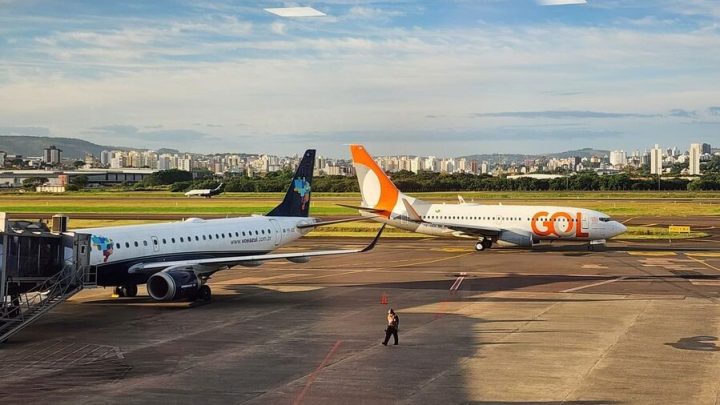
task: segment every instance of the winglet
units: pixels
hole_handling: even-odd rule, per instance
[[[402,201],[405,207],[408,214],[408,217],[412,220],[418,222],[424,222],[424,221],[411,204],[407,199],[403,198]]]
[[[359,252],[365,252],[369,251],[373,249],[377,243],[380,237],[386,226],[386,224],[383,224],[379,231],[371,243]]]

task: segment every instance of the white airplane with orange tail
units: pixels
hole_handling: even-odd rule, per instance
[[[351,207],[359,210],[361,215],[371,217],[375,220],[403,229],[434,236],[478,239],[474,249],[481,251],[492,246],[530,247],[542,240],[560,240],[588,242],[592,244],[599,243],[625,232],[627,228],[607,215],[597,211],[582,208],[547,206],[501,205],[485,205],[465,202],[461,199],[459,204],[433,204],[403,194],[380,168],[362,145],[350,145],[353,162],[356,172],[362,197],[362,204],[358,207]]]

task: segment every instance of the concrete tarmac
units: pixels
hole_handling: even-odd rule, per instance
[[[338,403],[607,404],[715,404],[720,397],[720,252],[713,238],[701,242],[611,243],[604,251],[588,251],[585,247],[561,244],[531,250],[495,249],[475,253],[472,241],[427,239],[415,240],[382,240],[374,251],[359,255],[318,258],[309,263],[269,262],[257,268],[238,267],[217,273],[210,282],[215,299],[208,305],[151,302],[142,289],[138,298],[111,299],[111,289],[86,289],[0,347],[0,396],[4,403],[165,403],[334,404]],[[282,250],[289,251],[357,247],[364,240],[312,238]],[[387,308],[393,307],[400,317],[400,345],[381,346]]]

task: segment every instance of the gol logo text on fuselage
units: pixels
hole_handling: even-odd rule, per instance
[[[589,233],[582,231],[582,212],[577,212],[574,218],[569,212],[560,211],[551,215],[546,211],[540,211],[533,216],[531,222],[532,231],[539,236],[549,236],[554,235],[558,237],[588,237]]]

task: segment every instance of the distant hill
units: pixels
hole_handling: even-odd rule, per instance
[[[4,151],[10,154],[18,154],[25,157],[32,156],[41,156],[44,148],[53,145],[62,150],[62,158],[82,160],[87,152],[98,158],[103,150],[145,150],[147,149],[101,145],[75,138],[44,137],[26,136],[10,136],[0,135],[0,151]],[[163,148],[157,151],[160,154],[173,154],[180,153],[175,149]]]
[[[602,157],[609,154],[609,151],[590,148],[583,148],[583,149],[567,151],[558,153],[538,154],[529,155],[521,154],[483,154],[464,156],[463,157],[470,160],[486,161],[490,163],[504,163],[521,162],[527,159],[536,159],[541,157],[558,158],[565,158],[574,156],[583,157],[597,156]]]
[[[44,148],[54,145],[63,151],[62,157],[72,159],[83,159],[85,153],[90,153],[97,157],[100,156],[101,151],[113,149],[118,150],[129,150],[129,148],[106,146],[99,145],[83,140],[71,138],[40,137],[26,136],[6,136],[0,135],[0,150],[4,151],[10,154],[19,154],[25,157],[30,156],[41,156]]]

